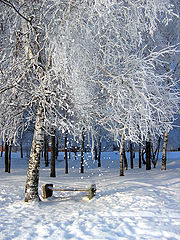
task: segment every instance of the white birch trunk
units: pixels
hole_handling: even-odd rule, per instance
[[[41,106],[39,104],[39,107],[37,113],[33,139],[29,161],[29,165],[28,167],[26,184],[25,191],[25,202],[27,202],[31,200],[33,201],[37,200],[39,201],[40,199],[38,193],[39,174],[40,164],[40,160],[43,144],[44,136],[44,132],[43,127],[44,119],[43,110]]]
[[[163,146],[162,157],[162,166],[161,170],[164,170],[162,171],[166,170],[166,161],[167,155],[166,157],[167,153],[167,149],[168,137],[168,133],[169,132],[165,131],[164,138]]]

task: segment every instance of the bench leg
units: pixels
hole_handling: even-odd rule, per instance
[[[53,193],[53,190],[49,189],[49,187],[53,188],[53,184],[45,184],[42,186],[43,194],[43,198],[46,199],[49,197],[51,197]]]
[[[94,183],[93,186],[92,184],[88,190],[88,195],[90,201],[95,195],[96,191],[96,186]]]

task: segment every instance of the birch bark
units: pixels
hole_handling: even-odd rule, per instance
[[[29,164],[27,172],[27,177],[25,191],[25,202],[27,202],[31,200],[33,201],[37,200],[39,201],[40,200],[38,192],[39,175],[40,163],[41,151],[42,151],[44,136],[44,131],[43,127],[44,119],[43,109],[41,105],[39,105],[37,113],[35,126],[34,133],[33,141],[32,143],[30,156],[29,160]]]
[[[162,157],[162,166],[161,170],[164,170],[162,171],[166,170],[166,154],[167,156],[166,152],[167,154],[167,149],[168,137],[168,133],[169,132],[165,131],[164,138],[163,146]]]

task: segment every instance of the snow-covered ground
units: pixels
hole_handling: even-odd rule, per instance
[[[79,240],[99,240],[97,239],[116,240],[120,239],[125,240],[144,239],[153,240],[158,239],[163,240],[167,239],[171,240],[180,239],[180,152],[168,153],[167,171],[161,172],[159,162],[157,168],[150,171],[145,171],[145,165],[142,169],[138,169],[138,159],[135,160],[135,169],[126,171],[124,177],[119,177],[119,153],[102,153],[102,169],[96,168],[97,163],[92,161],[90,156],[86,155],[88,165],[85,166],[85,174],[79,174],[79,160],[75,161],[73,155],[69,163],[69,175],[64,175],[64,163],[62,154],[59,155],[56,165],[56,178],[49,178],[50,173],[49,168],[45,168],[42,160],[41,165],[39,191],[42,196],[41,186],[45,183],[52,183],[56,186],[66,188],[70,187],[85,188],[95,183],[97,187],[97,194],[92,200],[88,200],[87,192],[55,192],[54,196],[49,199],[36,203],[24,203],[24,189],[26,178],[26,174],[28,159],[20,159],[19,155],[13,153],[12,162],[12,174],[4,173],[4,160],[0,158],[0,240],[38,240],[42,239],[53,240],[64,240],[68,239]]]

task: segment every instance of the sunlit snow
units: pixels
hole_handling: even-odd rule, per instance
[[[70,167],[68,176],[64,172],[64,165],[63,154],[60,153],[56,162],[56,178],[49,178],[50,172],[49,168],[45,168],[43,160],[41,162],[39,192],[42,196],[41,186],[46,183],[53,183],[56,187],[67,188],[69,187],[86,188],[95,182],[97,189],[97,194],[92,200],[88,200],[87,192],[55,192],[51,198],[42,201],[38,203],[24,203],[24,191],[28,159],[20,159],[19,155],[13,153],[12,162],[12,174],[4,173],[4,159],[0,158],[0,240],[18,240],[22,239],[37,240],[45,239],[50,240],[64,240],[68,239],[79,240],[116,240],[120,239],[125,240],[144,239],[153,240],[157,239],[166,240],[176,240],[180,239],[180,152],[168,153],[167,171],[162,172],[160,169],[161,162],[159,162],[157,168],[147,172],[144,167],[139,170],[137,155],[135,161],[135,169],[126,171],[124,177],[119,176],[119,152],[107,152],[102,154],[102,168],[97,168],[97,162],[93,161],[88,157],[91,153],[86,154],[87,165],[85,165],[85,174],[79,174],[80,159],[75,161],[73,153],[69,162]]]

